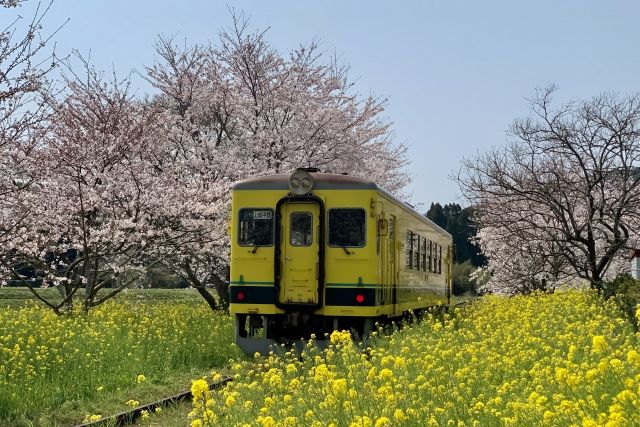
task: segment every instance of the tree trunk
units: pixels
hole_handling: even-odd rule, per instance
[[[230,301],[229,286],[229,281],[230,273],[229,266],[226,266],[225,271],[225,280],[221,279],[218,275],[214,274],[211,275],[213,283],[218,295],[219,301],[221,308],[227,310],[229,306]]]
[[[55,285],[60,294],[62,299],[65,300],[71,294],[72,290],[72,284],[68,281],[61,284]],[[69,298],[69,299],[64,306],[64,311],[69,312],[73,311],[73,298]]]
[[[195,288],[208,304],[213,311],[218,310],[219,308],[214,297],[213,296],[207,289],[201,286],[194,286]]]
[[[218,310],[218,304],[213,296],[200,281],[196,276],[191,267],[191,262],[187,259],[184,265],[184,269],[190,281],[193,286],[205,300],[209,305],[212,310]]]

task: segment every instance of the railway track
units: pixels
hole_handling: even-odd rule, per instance
[[[177,394],[158,400],[154,402],[136,407],[128,411],[121,412],[111,416],[102,418],[98,420],[76,425],[75,427],[124,426],[132,424],[146,411],[151,414],[158,408],[164,408],[171,405],[183,402],[188,399],[192,398],[192,394],[190,390],[186,390]],[[232,377],[224,377],[216,382],[209,382],[209,390],[215,390],[223,388],[228,382],[232,381]]]

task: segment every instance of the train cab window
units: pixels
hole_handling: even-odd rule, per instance
[[[238,243],[242,246],[272,246],[274,239],[273,210],[269,209],[251,208],[240,209],[239,216],[239,230]]]
[[[364,209],[352,208],[341,208],[339,209],[330,209],[328,217],[328,245],[334,247],[364,247],[366,240],[365,225],[366,227],[365,219],[366,217]]]
[[[312,214],[308,212],[292,212],[290,220],[290,244],[293,246],[309,246],[312,244],[313,226]]]

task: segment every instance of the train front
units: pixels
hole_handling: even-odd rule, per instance
[[[235,316],[236,343],[248,354],[266,354],[282,343],[294,342],[314,336],[322,338],[326,332],[349,325],[339,324],[339,316],[329,316],[325,309],[325,299],[339,307],[352,306],[347,311],[358,315],[357,311],[375,305],[375,291],[364,289],[354,291],[344,287],[337,289],[325,289],[327,271],[325,259],[329,252],[332,263],[336,257],[352,260],[360,258],[374,260],[367,251],[366,207],[370,204],[372,187],[365,181],[357,178],[315,173],[299,169],[292,174],[257,177],[236,183],[233,188],[230,230],[231,250],[230,312]],[[328,209],[325,202],[328,194],[341,207]],[[358,276],[349,281],[362,284],[362,275],[354,271]],[[340,225],[340,230],[325,226],[327,222]],[[367,265],[361,263],[362,271],[376,271]],[[376,278],[372,277],[367,279],[376,283]]]

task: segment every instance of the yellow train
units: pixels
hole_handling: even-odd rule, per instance
[[[299,169],[290,175],[261,176],[238,182],[232,187],[232,207],[230,225],[231,254],[230,267],[230,311],[235,317],[235,336],[237,344],[248,354],[267,354],[273,345],[311,337],[324,338],[326,333],[340,329],[354,330],[363,337],[371,331],[376,320],[400,316],[411,310],[450,303],[451,290],[452,239],[450,234],[372,182],[352,176],[319,173],[313,169]]]

